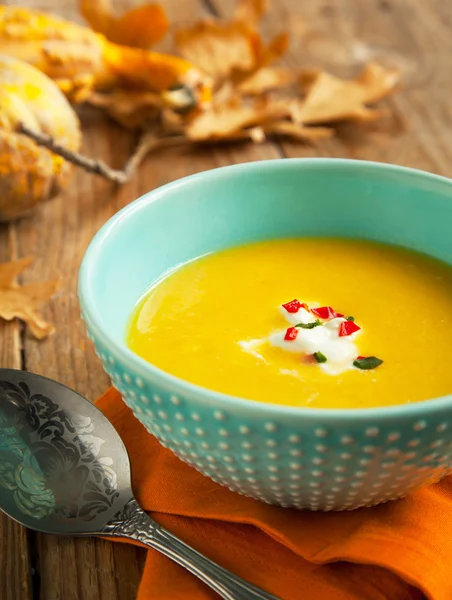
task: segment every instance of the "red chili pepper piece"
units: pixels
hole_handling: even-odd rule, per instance
[[[348,336],[352,334],[361,329],[355,322],[351,321],[345,321],[341,323],[339,330],[339,336],[341,337]]]
[[[361,356],[358,356],[356,360],[360,360],[366,358],[366,357],[359,355]]]
[[[313,313],[320,318],[325,320],[335,318],[343,317],[344,315],[340,313],[337,312],[329,306],[322,306],[324,307],[312,308],[311,311]]]
[[[289,327],[286,331],[285,335],[284,340],[291,341],[295,340],[298,334],[298,329],[295,327]]]
[[[284,309],[288,312],[293,314],[298,312],[301,307],[303,307],[303,304],[301,303],[296,299],[282,305]]]

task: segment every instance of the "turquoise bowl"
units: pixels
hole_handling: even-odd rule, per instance
[[[168,269],[205,253],[253,241],[296,236],[329,236],[356,237],[392,243],[420,251],[452,264],[452,181],[438,176],[389,165],[337,159],[300,159],[265,161],[222,168],[187,177],[146,194],[115,215],[96,235],[85,254],[79,277],[79,292],[82,314],[104,367],[129,407],[152,435],[188,464],[232,490],[269,503],[318,510],[342,510],[371,505],[399,497],[452,471],[452,395],[415,404],[353,410],[297,408],[256,402],[219,393],[187,383],[151,365],[130,351],[124,343],[126,323],[139,297]]]

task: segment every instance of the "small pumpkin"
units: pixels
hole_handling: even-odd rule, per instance
[[[50,135],[60,144],[73,151],[78,151],[81,143],[80,123],[77,116],[64,96],[53,81],[34,67],[20,60],[8,56],[0,55],[0,221],[7,221],[20,217],[29,212],[39,204],[53,196],[68,183],[72,169],[71,165],[62,158],[39,146],[32,140],[18,132],[18,124],[22,123],[37,132]]]

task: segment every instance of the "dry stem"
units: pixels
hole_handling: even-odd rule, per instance
[[[66,148],[55,141],[52,136],[35,131],[29,128],[22,123],[18,124],[18,132],[23,134],[32,139],[39,145],[62,157],[69,162],[82,168],[88,172],[96,174],[116,183],[121,185],[129,181],[144,158],[149,152],[160,146],[175,145],[182,142],[184,138],[180,136],[165,138],[159,138],[153,133],[149,132],[143,132],[137,145],[134,151],[121,170],[112,168],[103,161],[84,156],[84,155]]]

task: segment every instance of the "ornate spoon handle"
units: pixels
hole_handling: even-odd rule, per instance
[[[131,498],[121,511],[106,526],[101,533],[107,535],[131,538],[159,551],[185,568],[213,589],[225,600],[279,600],[276,597],[247,582],[215,563],[192,548],[163,528],[144,512],[135,499]]]

